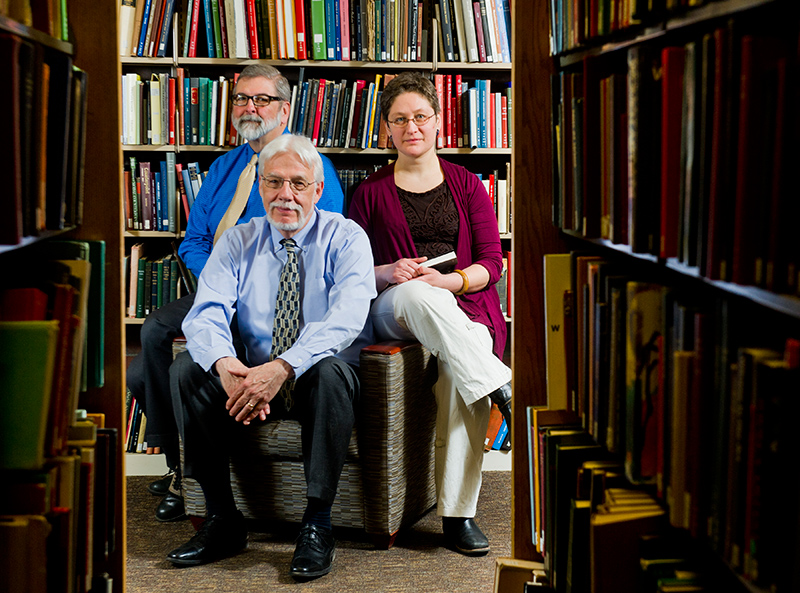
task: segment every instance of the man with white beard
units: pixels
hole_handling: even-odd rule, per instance
[[[193,204],[179,254],[191,272],[199,277],[217,240],[225,229],[265,214],[255,171],[257,156],[265,146],[285,133],[290,111],[290,86],[285,77],[273,66],[257,64],[248,66],[241,72],[231,95],[231,120],[236,130],[247,142],[216,159],[209,169]],[[145,439],[149,448],[164,453],[169,473],[147,486],[151,493],[164,497],[154,512],[159,521],[174,521],[186,518],[181,488],[178,435],[169,383],[169,369],[172,362],[172,341],[182,334],[180,325],[194,302],[194,295],[187,295],[158,309],[147,317],[140,333],[141,353],[134,358],[127,371],[127,387],[143,409],[147,419]],[[344,195],[335,168],[327,157],[321,154],[325,183],[317,207],[322,210],[343,213]]]

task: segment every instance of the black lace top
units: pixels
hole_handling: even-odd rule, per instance
[[[430,259],[455,249],[459,225],[459,217],[455,202],[445,181],[427,192],[419,193],[411,192],[397,187],[400,202],[419,256],[426,256]]]

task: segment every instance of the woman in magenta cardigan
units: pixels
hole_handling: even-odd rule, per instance
[[[490,543],[474,521],[480,485],[485,436],[492,400],[499,405],[510,427],[511,370],[501,362],[507,331],[494,284],[500,279],[502,258],[497,221],[488,195],[479,179],[464,168],[440,159],[435,151],[440,125],[440,107],[434,85],[419,73],[405,72],[394,77],[380,97],[381,116],[398,153],[396,162],[383,168],[363,182],[354,196],[348,213],[369,235],[374,256],[376,282],[379,295],[371,307],[371,318],[378,339],[417,339],[438,358],[439,376],[434,392],[437,401],[436,444],[437,511],[442,517],[446,543],[463,554],[476,555],[488,553]],[[425,261],[451,251],[456,251],[456,267],[440,271],[423,265]]]

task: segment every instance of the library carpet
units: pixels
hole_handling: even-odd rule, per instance
[[[154,591],[229,592],[243,593],[268,591],[273,592],[306,590],[322,593],[488,593],[493,591],[495,558],[511,556],[511,471],[489,471],[483,473],[483,483],[476,520],[491,542],[491,553],[482,557],[466,557],[442,547],[441,520],[433,509],[413,525],[401,531],[393,547],[388,551],[375,549],[362,531],[336,528],[337,554],[332,572],[325,577],[305,583],[296,583],[288,574],[297,526],[251,531],[247,550],[236,556],[200,567],[176,568],[165,559],[167,553],[190,538],[194,531],[189,521],[158,523],[153,515],[158,499],[147,492],[146,485],[153,477],[133,476],[127,478],[127,593],[150,593]]]

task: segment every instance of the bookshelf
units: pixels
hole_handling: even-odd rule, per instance
[[[514,6],[514,106],[531,117],[515,121],[513,158],[514,187],[529,189],[514,201],[514,316],[512,345],[515,388],[515,451],[527,451],[526,407],[547,405],[545,351],[545,290],[541,285],[543,255],[573,252],[571,278],[576,328],[571,356],[574,395],[567,405],[578,416],[579,429],[619,463],[624,485],[650,491],[663,511],[662,541],[671,540],[711,582],[709,590],[743,591],[796,590],[797,578],[782,565],[795,562],[797,505],[782,493],[796,491],[796,483],[780,474],[795,448],[788,423],[796,382],[796,353],[800,314],[796,272],[797,251],[787,217],[795,221],[794,204],[784,198],[792,184],[785,165],[796,156],[797,119],[783,108],[796,102],[798,13],[797,4],[778,0],[720,0],[672,10],[668,0],[617,31],[605,30],[602,18],[568,22],[551,37],[551,1]],[[550,525],[546,537],[556,538],[555,550],[539,550],[532,534],[529,459],[514,458],[513,556],[543,561],[560,591],[573,573],[559,569],[570,531]],[[645,444],[648,433],[636,416],[640,392],[624,383],[639,375],[613,363],[616,353],[623,362],[644,364],[630,317],[658,322],[658,360],[649,359],[662,374],[652,400],[661,432]],[[593,552],[587,540],[601,522],[601,506],[592,498],[584,529],[587,549],[570,557],[587,571],[605,557],[622,571],[623,559]],[[632,282],[647,284],[658,304],[639,309]],[[624,549],[624,530],[618,524],[604,535],[603,548]],[[621,571],[610,581],[593,582],[592,591],[628,590]],[[600,372],[603,349],[609,351],[609,376]],[[621,398],[621,417],[609,410]],[[528,80],[530,92],[523,95],[519,80]],[[633,439],[634,450],[618,433]],[[580,330],[581,315],[590,322]],[[528,388],[521,398],[520,381]]]
[[[79,214],[58,228],[48,224],[45,230],[31,232],[24,226],[22,239],[0,247],[0,259],[8,270],[20,264],[33,270],[32,277],[46,278],[41,256],[54,248],[53,240],[104,242],[106,262],[115,262],[122,257],[122,234],[119,224],[120,211],[116,200],[107,201],[108,189],[120,187],[121,153],[118,142],[119,92],[115,84],[104,87],[101,81],[118,79],[120,72],[117,56],[116,6],[108,3],[101,6],[79,0],[68,5],[68,31],[58,22],[50,35],[6,16],[0,16],[0,33],[15,35],[32,46],[50,67],[49,96],[35,70],[28,80],[37,99],[60,96],[54,75],[62,76],[68,58],[87,75],[85,127],[87,139],[82,163],[92,163],[84,168],[83,189],[72,196],[83,196],[82,208],[75,203],[73,212]],[[60,448],[57,457],[66,458],[76,445],[81,451],[80,463],[109,489],[105,497],[98,498],[96,488],[79,497],[77,479],[73,484],[78,503],[44,513],[52,525],[46,551],[39,548],[35,538],[4,533],[10,555],[3,581],[14,589],[45,590],[44,575],[66,590],[86,590],[90,587],[117,592],[124,592],[126,531],[124,460],[119,449],[107,460],[111,478],[106,482],[100,469],[101,447],[72,439],[68,447]],[[101,295],[98,308],[105,316],[96,318],[103,329],[103,338],[88,346],[102,352],[102,381],[93,381],[77,395],[77,407],[104,416],[105,428],[125,432],[122,405],[124,390],[124,328],[118,313],[122,303],[122,277],[117,265],[102,266],[104,281],[94,284]],[[63,191],[71,201],[68,183],[46,179],[46,200],[49,205]],[[12,188],[7,188],[3,216],[14,217],[6,208],[14,204]],[[16,480],[4,470],[5,491],[12,494]],[[61,461],[47,455],[44,462],[54,480],[53,466]],[[23,169],[23,182],[40,180],[37,173]],[[7,106],[11,104],[12,84],[3,88]],[[57,136],[49,136],[46,145],[59,146]],[[107,531],[97,532],[87,525],[108,527]],[[43,118],[42,126],[56,125],[56,121]],[[47,146],[37,137],[31,139],[33,145]],[[4,505],[20,503],[12,498],[4,498]],[[9,66],[13,60],[4,53],[4,62]],[[3,283],[4,289],[15,280],[7,278]],[[24,501],[35,506],[35,495]],[[101,550],[107,537],[108,555]],[[34,21],[38,26],[40,15],[34,10]],[[71,146],[64,156],[77,154]],[[92,458],[87,449],[94,449],[92,466],[88,465]],[[68,497],[66,485],[59,496]],[[78,425],[66,416],[66,423]],[[55,159],[47,162],[55,168]],[[0,400],[13,396],[5,393]],[[63,473],[59,479],[67,483]]]
[[[298,79],[305,81],[320,79],[332,80],[349,88],[357,79],[365,80],[367,86],[379,76],[414,68],[434,76],[440,75],[454,79],[458,75],[472,88],[478,79],[488,79],[493,83],[492,91],[502,92],[510,83],[511,65],[506,62],[449,62],[437,59],[424,61],[380,61],[304,60],[229,58],[208,58],[204,41],[198,45],[197,57],[183,57],[180,43],[173,43],[172,39],[183,39],[184,15],[176,13],[166,57],[121,56],[120,61],[123,73],[138,73],[143,81],[149,80],[152,74],[165,74],[176,78],[181,71],[187,76],[216,80],[223,76],[230,80],[247,65],[259,63],[276,66],[299,91]],[[174,144],[154,145],[123,143],[122,148],[126,166],[130,157],[155,163],[166,159],[169,154],[178,163],[198,162],[204,172],[217,157],[232,148],[225,146],[191,144],[176,137]],[[442,156],[486,176],[496,171],[499,180],[510,176],[507,170],[512,148],[445,147],[438,150]],[[320,146],[318,151],[329,156],[342,175],[345,170],[362,170],[370,172],[394,159],[394,149]],[[176,225],[171,231],[123,230],[127,254],[133,245],[140,242],[156,251],[167,253],[172,240],[179,242],[186,222],[180,195],[176,195]],[[131,318],[123,314],[129,353],[138,348],[139,333],[144,317]],[[500,235],[505,251],[510,248],[512,235],[510,229]],[[438,34],[435,41],[429,40],[429,56],[440,40]],[[356,188],[344,181],[348,188],[345,192],[346,199]],[[357,122],[359,114],[354,113],[353,117]],[[498,137],[497,146],[503,142]]]

